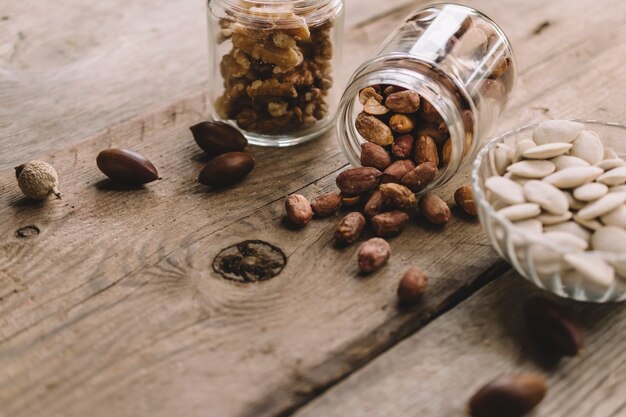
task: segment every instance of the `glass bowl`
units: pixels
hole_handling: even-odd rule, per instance
[[[626,301],[626,252],[621,254],[599,251],[587,251],[583,253],[592,264],[595,259],[603,259],[615,269],[615,279],[609,287],[598,286],[586,279],[563,261],[563,256],[576,250],[567,250],[567,244],[558,244],[548,240],[540,234],[529,232],[518,227],[495,211],[500,207],[495,207],[490,203],[484,184],[485,180],[491,176],[498,175],[490,158],[490,151],[500,143],[515,144],[518,140],[529,139],[537,124],[522,127],[502,134],[492,140],[481,150],[473,164],[472,177],[472,185],[481,224],[490,241],[500,256],[511,264],[524,277],[539,287],[563,297],[582,301],[597,302]],[[586,125],[587,129],[597,133],[606,147],[612,148],[622,158],[626,158],[626,126],[620,124],[577,120]]]

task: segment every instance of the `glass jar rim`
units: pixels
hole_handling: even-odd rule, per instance
[[[227,16],[234,18],[239,22],[251,25],[267,26],[269,20],[272,28],[289,28],[301,26],[303,21],[309,26],[315,26],[334,18],[343,7],[343,0],[208,0],[209,9],[216,7],[222,8]]]

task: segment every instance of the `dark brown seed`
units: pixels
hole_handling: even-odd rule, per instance
[[[255,165],[255,161],[250,154],[243,152],[229,152],[218,156],[208,162],[199,174],[198,181],[202,184],[213,187],[221,187],[231,185],[241,181],[252,171]]]
[[[582,348],[584,344],[584,338],[583,333],[580,327],[568,313],[560,306],[547,298],[539,297],[530,297],[524,304],[523,311],[526,324],[530,334],[540,345],[544,349],[551,353],[563,356],[575,356]]]
[[[371,218],[371,224],[376,236],[381,237],[390,237],[399,234],[404,228],[408,222],[409,216],[406,212],[400,211],[392,211],[379,214]]]
[[[506,376],[495,379],[484,386],[470,399],[469,406],[471,417],[520,417],[527,413],[540,403],[545,396],[547,390],[547,386],[544,378],[538,375],[528,373],[511,376]]]
[[[341,198],[340,194],[331,192],[321,195],[317,197],[311,202],[311,206],[313,211],[317,217],[327,217],[333,214],[338,211],[341,204]]]
[[[108,149],[100,152],[97,157],[96,161],[99,169],[112,180],[123,183],[136,185],[148,183],[158,179],[158,173],[156,167],[145,157],[139,153],[133,151],[121,149]]]
[[[414,163],[410,160],[400,160],[391,164],[383,173],[383,177],[382,182],[387,183],[393,182],[394,183],[401,183],[401,179],[410,171],[415,168]]]
[[[241,132],[232,126],[222,122],[211,122],[205,121],[190,127],[190,129],[196,142],[201,149],[212,155],[218,155],[230,152],[235,152],[244,151],[248,144],[247,140]]]
[[[364,207],[363,211],[368,218],[370,219],[377,215],[381,213],[383,208],[383,199],[382,194],[379,190],[375,190],[371,195],[368,200]]]
[[[358,212],[350,212],[343,218],[337,227],[334,237],[337,242],[343,244],[351,244],[355,242],[360,238],[366,223],[364,216]]]
[[[391,156],[386,152],[384,148],[380,146],[373,143],[367,142],[361,144],[361,150],[360,161],[362,166],[367,167],[372,167],[382,171],[388,167],[392,163]]]
[[[399,283],[397,291],[398,298],[401,304],[412,304],[420,299],[426,291],[428,282],[428,278],[425,273],[416,267],[412,267],[406,271]]]
[[[343,193],[350,194],[359,194],[373,190],[380,184],[382,175],[380,171],[371,167],[360,167],[348,169],[342,172],[336,177],[336,184]]]
[[[399,136],[395,139],[392,145],[391,151],[394,157],[398,159],[408,159],[412,157],[414,144],[414,139],[411,135],[407,134]]]
[[[431,162],[426,162],[417,166],[417,167],[410,171],[402,178],[401,183],[414,192],[420,192],[434,180],[438,173],[438,168]]]

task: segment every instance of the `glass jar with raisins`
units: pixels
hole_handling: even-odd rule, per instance
[[[491,19],[471,8],[454,4],[438,4],[418,11],[410,15],[384,43],[375,55],[357,69],[350,80],[339,104],[337,127],[338,139],[345,154],[353,165],[372,166],[381,170],[389,170],[388,178],[405,184],[415,192],[419,193],[444,184],[468,161],[472,159],[479,147],[481,141],[493,126],[508,102],[516,82],[517,73],[512,48],[504,33]],[[412,173],[403,180],[403,175]]]
[[[238,127],[252,144],[266,146],[291,146],[312,139],[331,127],[340,93],[337,88],[333,73],[338,66],[341,53],[344,9],[343,0],[208,0],[208,14],[211,97],[214,119],[223,121]]]

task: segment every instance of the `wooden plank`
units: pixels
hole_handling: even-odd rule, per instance
[[[309,397],[320,386],[341,376],[444,308],[475,286],[475,280],[492,266],[495,256],[474,223],[455,221],[442,232],[413,223],[407,233],[392,241],[398,251],[391,266],[367,279],[357,277],[353,246],[340,252],[333,247],[332,234],[337,218],[316,221],[300,232],[286,229],[282,220],[284,194],[300,190],[309,197],[333,187],[335,172],[345,164],[332,138],[287,150],[268,149],[254,150],[259,162],[253,176],[237,189],[210,193],[195,183],[199,155],[186,127],[202,115],[204,95],[176,109],[164,111],[142,122],[129,123],[52,157],[63,181],[64,199],[33,207],[20,198],[11,178],[5,174],[0,186],[2,192],[1,217],[11,219],[0,226],[0,270],[11,279],[0,280],[0,293],[9,295],[2,302],[0,337],[0,408],[12,416],[104,414],[133,415],[139,397],[152,415],[203,415],[208,406],[217,415],[271,415]],[[210,268],[212,259],[221,248],[250,238],[260,238],[282,247],[290,258],[287,268],[279,277],[258,285],[240,285],[220,279]],[[154,159],[164,179],[140,192],[107,190],[92,161],[103,146],[132,146]],[[431,273],[442,278],[434,287],[431,301],[409,315],[398,315],[394,307],[395,278],[411,263],[428,265]],[[33,224],[42,231],[37,237],[25,240],[14,237],[15,229]],[[469,265],[459,254],[470,249],[477,257]],[[436,249],[445,260],[430,256]]]
[[[412,224],[403,235],[393,240],[394,262],[368,280],[356,277],[353,247],[339,252],[332,247],[332,232],[336,219],[321,220],[298,232],[287,230],[282,220],[282,196],[295,190],[310,196],[332,188],[335,173],[346,163],[330,134],[313,143],[290,149],[254,149],[259,163],[253,175],[237,189],[211,193],[194,183],[202,160],[186,128],[206,114],[206,95],[198,93],[156,113],[129,122],[49,157],[61,174],[65,200],[32,207],[20,198],[10,173],[5,171],[0,182],[0,216],[9,220],[0,225],[0,296],[4,295],[0,308],[0,410],[10,416],[101,415],[207,415],[273,415],[294,409],[458,302],[503,269],[476,224],[456,219],[442,231]],[[508,124],[536,118],[540,111],[523,111],[537,102],[563,113],[578,110],[576,99],[585,96],[587,105],[607,107],[609,116],[620,116],[618,90],[598,90],[602,82],[624,83],[617,60],[623,46],[603,43],[601,15],[588,26],[592,34],[579,33],[571,40],[581,46],[565,51],[561,59],[567,66],[543,65],[537,70],[523,65],[522,99],[515,101]],[[221,280],[210,270],[211,259],[221,248],[249,238],[261,238],[282,247],[290,257],[287,268],[279,277],[259,285],[245,286]],[[93,164],[96,153],[108,145],[132,147],[147,154],[160,167],[164,180],[138,192],[107,190]],[[409,312],[396,311],[394,293],[399,274],[412,263],[423,266],[434,279],[428,302]],[[374,48],[409,7],[352,30],[347,36],[348,62],[360,62],[369,52],[361,41],[368,38]],[[31,224],[42,230],[36,238],[25,240],[14,238],[15,229]],[[512,24],[519,10],[512,1],[493,18]],[[520,59],[553,56],[553,48],[520,54]],[[521,31],[512,39],[519,44],[538,42]],[[581,74],[601,61],[607,73]],[[528,23],[530,33],[542,16],[539,7]],[[466,180],[463,173],[448,189]],[[572,34],[559,32],[561,41]],[[573,80],[564,88],[562,79]],[[613,12],[623,6],[615,2]]]
[[[363,417],[393,416],[397,417],[423,415],[434,417],[466,416],[467,401],[483,384],[500,375],[529,371],[545,375],[549,384],[548,395],[534,415],[556,417],[618,417],[624,415],[626,408],[626,353],[623,348],[623,339],[626,332],[626,310],[619,304],[598,305],[569,302],[562,302],[582,324],[586,338],[586,348],[578,357],[562,360],[557,364],[547,361],[529,337],[521,316],[522,303],[528,296],[539,293],[538,289],[525,281],[515,273],[509,273],[483,289],[453,310],[402,342],[296,413],[297,417],[323,416],[328,417],[340,416]]]
[[[77,143],[87,137],[106,130],[112,125],[147,113],[172,102],[177,97],[181,100],[207,86],[208,69],[205,1],[178,0],[155,3],[149,0],[87,2],[79,0],[57,0],[53,5],[35,0],[5,0],[0,11],[0,148],[0,169],[5,169],[37,156]],[[346,0],[346,27],[350,27],[407,4],[410,0],[398,0],[383,3],[372,0]],[[379,39],[375,37],[372,45],[363,47],[366,52],[372,51]],[[349,70],[357,63],[348,63]]]

